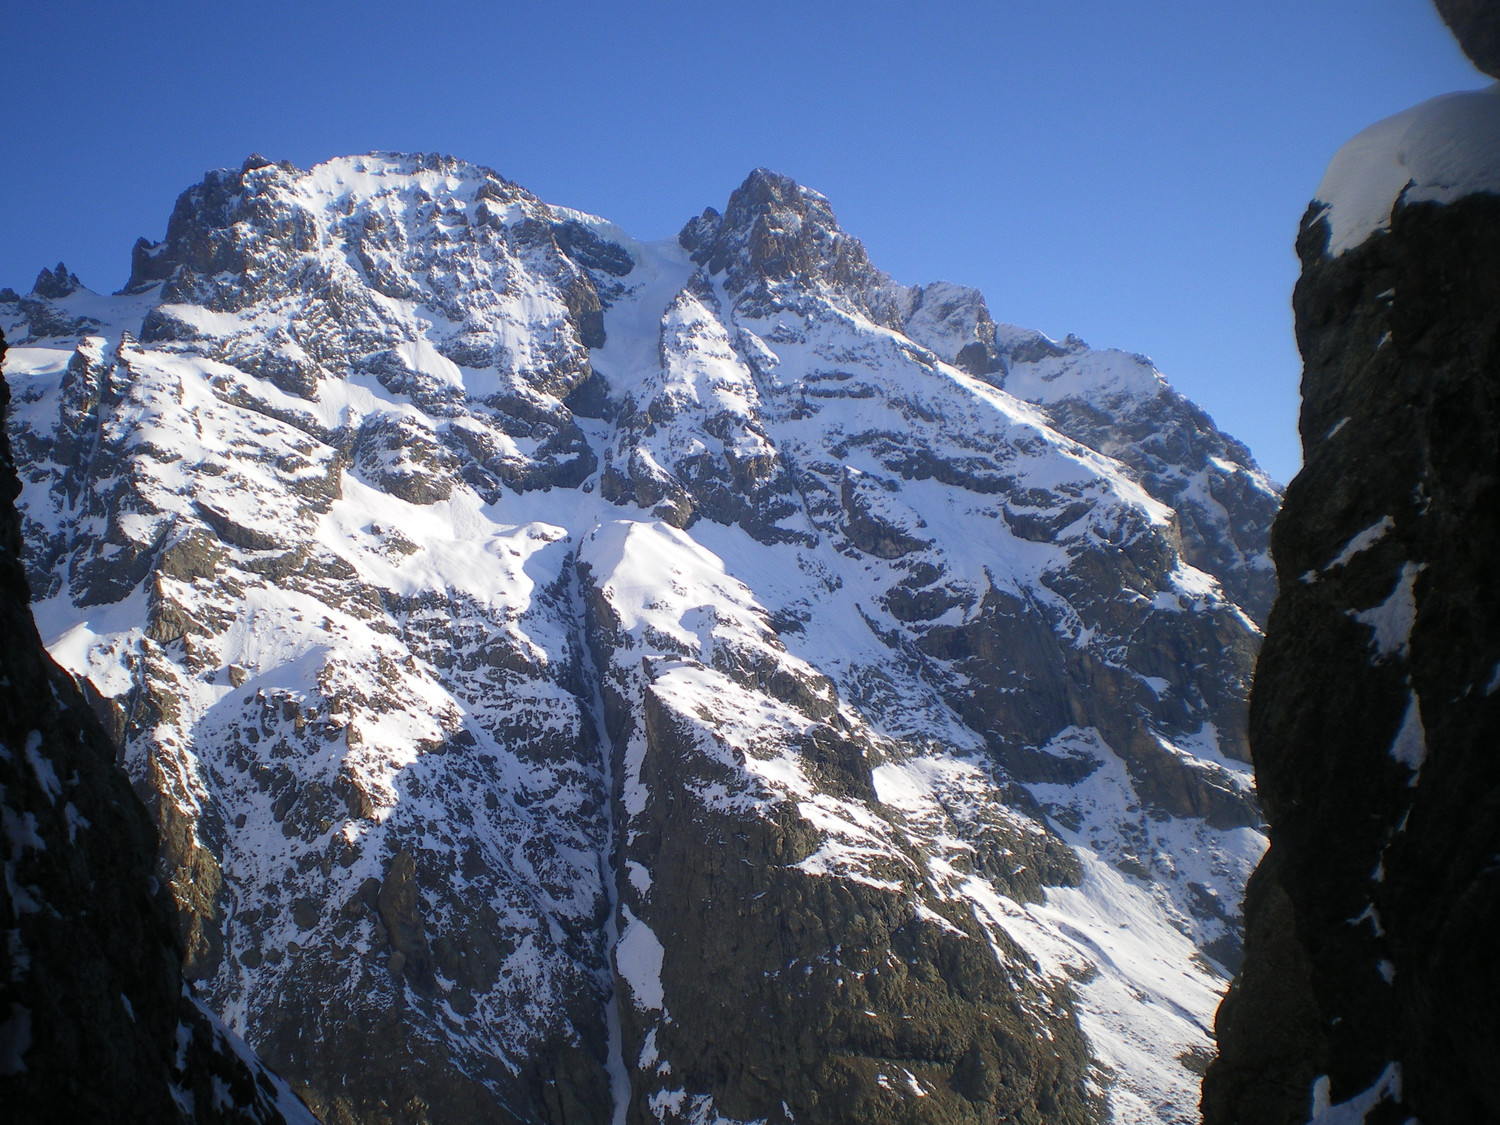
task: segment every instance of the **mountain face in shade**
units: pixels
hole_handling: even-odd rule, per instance
[[[1366,130],[1336,157],[1303,223],[1297,247],[1304,267],[1293,302],[1305,368],[1301,422],[1306,466],[1289,488],[1272,536],[1281,589],[1268,625],[1252,697],[1250,732],[1258,789],[1270,827],[1270,850],[1251,881],[1246,901],[1246,962],[1218,1016],[1220,1055],[1205,1079],[1203,1107],[1207,1125],[1409,1121],[1435,1125],[1500,1120],[1500,1034],[1494,1016],[1500,1005],[1494,937],[1500,917],[1500,698],[1500,590],[1493,561],[1500,537],[1500,173],[1500,96],[1492,89],[1435,99]]]
[[[1245,694],[1273,581],[1265,545],[1277,489],[1144,359],[997,324],[977,292],[946,284],[907,289],[877,271],[819,194],[763,170],[668,242],[639,242],[604,220],[548,205],[489,170],[446,158],[370,154],[301,170],[255,158],[184,193],[161,243],[139,243],[128,290],[108,299],[53,280],[0,309],[16,339],[16,434],[31,575],[44,636],[121,740],[162,835],[162,867],[196,986],[329,1122],[1193,1121],[1213,1010],[1239,955],[1238,896],[1263,846],[1247,768]]]
[[[0,813],[4,826],[5,882],[0,894],[0,921],[7,938],[0,950],[0,1092],[10,1121],[81,1121],[311,1124],[313,1118],[282,1083],[184,987],[170,901],[154,876],[158,843],[149,818],[115,760],[114,748],[71,679],[48,658],[32,621],[15,500],[19,487],[7,438],[0,432],[0,614],[5,642],[0,652]],[[0,416],[10,401],[9,388],[0,377]],[[0,334],[0,365],[7,346]]]

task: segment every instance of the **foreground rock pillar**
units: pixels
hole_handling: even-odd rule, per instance
[[[1205,1077],[1202,1103],[1206,1125],[1278,1125],[1323,1120],[1442,1123],[1500,1121],[1500,965],[1494,941],[1500,925],[1500,348],[1500,95],[1491,90],[1434,100],[1369,129],[1338,155],[1302,225],[1298,246],[1304,269],[1293,298],[1304,371],[1301,426],[1306,460],[1272,533],[1281,593],[1272,611],[1252,693],[1250,740],[1272,845],[1246,892],[1247,958],[1217,1018],[1220,1055]]]

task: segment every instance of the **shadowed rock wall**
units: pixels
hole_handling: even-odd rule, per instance
[[[1346,254],[1329,258],[1322,208],[1310,209],[1297,244],[1304,270],[1293,300],[1305,372],[1301,418],[1306,467],[1288,489],[1272,538],[1281,592],[1270,618],[1252,693],[1250,740],[1272,846],[1246,892],[1247,962],[1217,1016],[1220,1056],[1204,1080],[1203,1111],[1207,1125],[1305,1123],[1317,1108],[1355,1101],[1371,1123],[1419,1118],[1425,1125],[1500,1119],[1499,973],[1493,943],[1500,916],[1500,696],[1500,271],[1500,197],[1475,194],[1450,205],[1397,206],[1390,227]]]

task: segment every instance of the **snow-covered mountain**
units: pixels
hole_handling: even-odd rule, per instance
[[[1239,955],[1237,902],[1263,846],[1245,758],[1245,693],[1274,579],[1265,550],[1277,489],[1144,359],[994,323],[979,293],[945,283],[909,290],[877,271],[819,194],[763,170],[669,241],[642,244],[602,219],[548,205],[486,169],[443,158],[371,154],[303,170],[254,158],[185,192],[160,243],[137,244],[131,284],[113,298],[89,293],[60,265],[24,296],[0,292],[17,452],[36,616],[52,651],[105,714],[157,819],[193,978],[223,1014],[329,1121],[614,1121],[1193,1121],[1214,1008]]]

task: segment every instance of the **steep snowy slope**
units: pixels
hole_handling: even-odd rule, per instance
[[[0,822],[4,828],[4,882],[0,889],[0,923],[6,935],[0,950],[0,1093],[8,1120],[21,1122],[94,1121],[220,1125],[312,1125],[306,1107],[182,984],[181,950],[174,939],[171,901],[155,877],[157,837],[100,724],[67,674],[48,659],[32,619],[22,561],[21,523],[12,502],[20,488],[6,435],[0,432],[0,621],[6,641],[0,652]],[[0,373],[0,417],[10,402],[9,385]],[[8,343],[0,333],[0,365]]]
[[[127,293],[102,299],[58,269],[2,311],[19,337],[16,421],[38,614],[56,657],[84,679],[126,743],[130,770],[154,801],[193,974],[235,1025],[334,1120],[771,1121],[1192,1120],[1212,1011],[1238,950],[1235,904],[1262,846],[1244,764],[1244,698],[1266,591],[1265,532],[1276,494],[1244,454],[1139,361],[996,327],[973,291],[901,288],[877,272],[819,195],[762,171],[670,243],[640,244],[603,220],[550,207],[486,170],[443,158],[370,155],[301,170],[254,159],[184,194],[162,244],[139,244]]]
[[[945,283],[912,289],[904,313],[906,335],[962,368],[1041,408],[1054,429],[1122,463],[1149,495],[1175,510],[1184,560],[1217,578],[1231,598],[1262,626],[1275,592],[1275,578],[1266,543],[1266,529],[1277,512],[1278,490],[1256,467],[1247,448],[1216,428],[1204,412],[1172,389],[1146,357],[1112,350],[1095,351],[1071,335],[1061,345],[1032,330],[994,323],[978,291]]]

